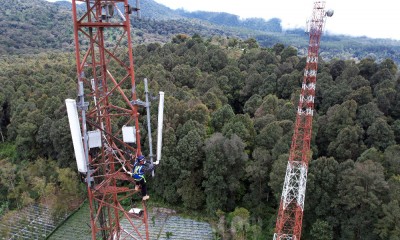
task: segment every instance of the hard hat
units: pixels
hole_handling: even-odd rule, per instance
[[[145,160],[145,157],[142,155],[140,155],[137,157],[137,161],[141,161]]]

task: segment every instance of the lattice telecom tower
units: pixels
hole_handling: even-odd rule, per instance
[[[310,147],[314,106],[314,102],[318,61],[318,53],[320,45],[320,41],[326,17],[332,17],[333,11],[325,11],[325,2],[321,1],[314,2],[313,16],[310,20],[308,28],[310,40],[309,41],[308,54],[304,74],[294,130],[286,173],[275,230],[274,240],[300,240],[301,235],[307,177],[308,163],[311,156]]]
[[[139,6],[133,7],[128,4],[128,0],[72,0],[72,7],[74,31],[74,37],[76,49],[76,62],[78,93],[78,101],[67,99],[66,101],[74,147],[79,170],[85,178],[87,186],[91,218],[92,239],[149,239],[146,206],[145,201],[140,200],[141,212],[132,211],[120,202],[124,201],[128,202],[136,192],[129,181],[134,182],[125,172],[133,170],[130,160],[141,153],[138,106],[143,102],[137,100],[135,83],[130,22],[130,13],[139,11]],[[74,131],[74,127],[82,130]],[[77,125],[71,120],[76,119]],[[79,112],[77,115],[76,105]]]

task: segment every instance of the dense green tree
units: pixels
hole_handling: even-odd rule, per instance
[[[183,116],[184,116],[184,112],[188,109],[188,107],[184,102],[177,99],[173,97],[167,95],[165,98],[165,103],[164,116],[165,120],[169,123],[171,127],[176,128],[180,123],[181,125],[184,121]]]
[[[250,98],[254,93],[259,94],[261,93],[260,85],[264,84],[263,83],[263,79],[261,75],[257,73],[255,73],[248,75],[245,82],[245,86],[243,87],[241,91],[241,95],[246,99]]]
[[[390,70],[386,68],[385,68],[378,70],[370,79],[371,86],[373,87],[380,83],[381,82],[386,81],[384,80],[389,80],[393,79],[393,76]]]
[[[286,153],[289,153],[292,140],[293,130],[293,122],[289,121],[280,121],[279,124],[282,128],[283,129],[283,133],[282,137],[278,140],[271,151],[272,155],[275,159],[279,156]],[[289,128],[290,125],[290,130],[285,130]]]
[[[360,61],[359,66],[360,71],[360,75],[367,79],[370,79],[378,70],[378,65],[373,59],[369,58],[365,58]]]
[[[352,92],[344,98],[346,99],[344,100],[353,100],[357,102],[357,104],[362,105],[370,103],[372,101],[373,97],[371,89],[369,86],[365,86],[367,87],[362,87]]]
[[[222,107],[223,103],[222,102],[218,97],[216,94],[211,91],[207,91],[201,98],[201,100],[209,110],[214,111]]]
[[[184,119],[189,120],[189,119],[194,120],[200,123],[201,124],[206,125],[209,121],[210,120],[209,111],[207,107],[203,104],[197,104],[184,112]]]
[[[220,132],[225,124],[230,121],[230,119],[234,117],[234,113],[232,107],[229,105],[224,105],[224,106],[213,113],[211,115],[211,126],[214,128],[214,132]]]
[[[366,104],[361,106],[357,109],[357,123],[361,125],[364,129],[366,129],[373,124],[374,121],[378,118],[382,117],[385,114],[381,112],[376,104],[372,102],[370,102]]]
[[[277,81],[278,76],[274,73],[263,72],[261,75],[263,79],[262,85],[260,86],[259,87],[258,91],[259,91],[261,96],[264,97],[271,94],[275,94],[276,93]],[[274,72],[273,69],[272,72]],[[274,64],[273,66],[275,66]]]
[[[291,102],[287,102],[280,106],[277,112],[277,119],[281,121],[284,120],[286,120],[295,121],[296,115],[296,110],[293,103]]]
[[[269,95],[265,97],[264,97],[263,101],[260,107],[256,110],[255,115],[255,117],[259,117],[264,116],[267,114],[271,114],[276,115],[277,111],[278,111],[279,101],[278,97],[277,97],[274,95]]]
[[[208,59],[207,59],[211,66],[211,69],[216,72],[226,67],[228,63],[228,58],[226,53],[221,49],[215,49],[211,51],[208,51]]]
[[[254,114],[256,110],[261,104],[262,103],[262,99],[260,95],[256,94],[254,94],[247,100],[244,106],[244,112],[250,115],[250,116],[254,116]]]
[[[198,92],[202,94],[203,94],[209,91],[213,88],[219,88],[219,81],[223,81],[225,82],[229,81],[222,78],[223,79],[217,79],[217,77],[215,75],[211,74],[203,74],[203,76],[197,79],[197,82],[195,83],[195,87]],[[228,77],[224,76],[222,76],[226,78]]]
[[[259,147],[254,150],[252,154],[252,159],[250,159],[246,165],[246,176],[249,182],[249,187],[248,192],[244,198],[245,204],[252,212],[258,216],[265,216],[264,210],[269,200],[271,193],[270,189],[268,185],[268,177],[272,167],[273,159],[269,151],[263,148]]]
[[[338,179],[339,163],[333,158],[322,157],[310,162],[309,171],[307,182],[307,188],[305,206],[305,212],[308,214],[304,216],[305,226],[311,227],[311,236],[314,237],[313,233],[316,229],[314,231],[314,224],[323,218],[332,227],[337,225],[337,220],[335,217],[335,210],[332,206],[337,194],[336,188]]]
[[[375,97],[377,95],[379,91],[386,89],[395,89],[396,87],[396,81],[393,79],[386,79],[382,81],[375,85],[373,89]]]
[[[229,213],[228,218],[231,219],[230,224],[231,228],[230,229],[231,234],[233,239],[238,240],[242,240],[247,239],[246,235],[250,230],[250,213],[247,209],[243,208],[237,207],[233,212]]]
[[[203,206],[204,196],[201,184],[202,178],[203,180],[202,164],[204,156],[203,147],[204,138],[200,135],[196,129],[192,129],[194,130],[189,131],[187,135],[180,139],[176,147],[177,152],[176,156],[180,163],[179,169],[180,169],[179,179],[177,183],[177,193],[181,196],[183,203],[185,207],[193,209],[197,209]]]
[[[281,43],[277,43],[273,46],[273,50],[274,50],[276,55],[280,55],[283,50],[284,50],[285,46]]]
[[[394,144],[395,143],[395,139],[394,134],[390,127],[387,123],[383,118],[379,118],[368,128],[367,133],[368,137],[366,141],[369,147],[375,147],[380,150],[384,150],[387,147]]]
[[[384,217],[381,219],[379,219],[376,225],[375,231],[381,239],[398,239],[400,236],[400,227],[398,223],[400,220],[400,205],[398,200],[393,200],[388,203],[383,205],[382,208],[383,213]]]
[[[370,160],[377,163],[383,163],[383,156],[382,152],[381,152],[375,148],[370,148],[366,150],[357,158],[358,163],[359,162],[363,162],[369,160]]]
[[[232,65],[228,65],[217,73],[220,76],[226,76],[228,79],[229,85],[228,83],[229,88],[223,86],[224,83],[222,81],[219,85],[220,89],[223,90],[225,95],[227,95],[229,101],[232,103],[239,98],[240,94],[240,91],[244,85],[244,80],[242,77],[241,70],[237,67]],[[227,90],[223,89],[227,88]]]
[[[318,126],[322,126],[318,130],[316,140],[320,154],[324,155],[326,152],[330,143],[336,139],[338,134],[340,130],[348,126],[353,126],[356,118],[357,103],[352,100],[347,101],[340,105],[336,105],[330,108],[324,116],[318,118]]]
[[[177,203],[179,199],[177,192],[177,184],[180,171],[180,163],[175,156],[177,155],[176,148],[178,139],[177,138],[175,130],[171,127],[167,127],[163,135],[163,153],[162,162],[156,170],[156,174],[157,176],[154,180],[154,184],[149,188],[154,190],[155,192],[169,203]],[[188,134],[182,131],[182,137]],[[189,131],[192,129],[188,129],[188,133]]]
[[[317,109],[320,114],[325,113],[328,109],[329,107],[333,106],[335,102],[337,102],[338,101],[330,97],[330,90],[335,84],[330,74],[324,72],[317,75],[317,83],[315,95],[315,108]]]
[[[1,159],[0,162],[2,167],[0,169],[0,189],[1,193],[0,202],[4,203],[5,202],[9,199],[8,195],[9,193],[14,191],[17,186],[18,182],[17,181],[17,165],[12,163],[11,163],[9,159]],[[15,207],[16,202],[12,201],[9,202]]]
[[[277,121],[277,119],[275,115],[271,114],[267,114],[264,116],[255,118],[254,121],[254,126],[257,132],[260,132],[264,127],[270,123]]]
[[[264,66],[265,65],[267,65],[271,64],[276,63],[276,56],[269,50],[271,49],[265,50],[266,49],[261,49],[261,50],[257,56],[257,59],[263,61]]]
[[[289,99],[292,93],[299,89],[301,79],[298,72],[296,71],[295,71],[290,74],[285,74],[280,77],[277,82],[277,89],[278,97],[286,99]]]
[[[391,126],[391,128],[395,136],[396,143],[398,143],[399,145],[400,141],[400,119],[399,119],[395,121],[394,121]]]
[[[363,77],[359,75],[356,76],[351,78],[347,80],[348,84],[350,85],[353,90],[357,90],[357,89],[370,86],[370,84],[368,80]]]
[[[335,79],[335,80],[339,82],[344,82],[342,83],[349,81],[347,80],[357,76],[359,73],[359,69],[355,63],[356,62],[349,60],[351,61],[347,61],[342,72],[341,73],[339,78]]]
[[[51,156],[55,156],[55,154],[53,150],[53,143],[50,137],[50,131],[52,124],[53,120],[47,117],[43,120],[43,124],[39,127],[36,137],[37,142],[40,146],[41,153],[42,156],[50,157]]]
[[[271,188],[274,194],[274,197],[278,203],[281,196],[283,185],[283,183],[285,176],[288,160],[289,155],[287,154],[283,154],[278,157],[278,159],[274,161],[271,172],[269,176],[270,180],[268,184]]]
[[[294,64],[296,61],[297,57],[293,56],[288,59],[288,61],[286,61],[279,65],[278,69],[282,75],[287,74],[291,74],[294,70]]]
[[[246,46],[250,49],[254,48],[258,48],[259,46],[256,40],[257,39],[251,38],[248,39],[243,42],[248,45]]]
[[[398,68],[395,62],[391,59],[386,59],[380,63],[378,67],[380,69],[387,69],[392,73],[390,74],[395,75],[397,72]]]
[[[35,136],[37,132],[37,127],[34,123],[24,122],[19,127],[17,131],[18,136],[17,134],[16,142],[18,158],[20,159],[33,160],[34,156],[36,156],[37,147],[36,145]]]
[[[319,218],[312,226],[311,232],[310,234],[312,238],[312,239],[319,240],[332,240],[333,238],[333,230],[331,225],[327,222],[323,220],[319,220]]]
[[[190,119],[187,121],[182,125],[178,126],[178,127],[176,130],[176,136],[180,139],[184,138],[188,133],[192,131],[196,131],[202,138],[205,138],[206,134],[205,126],[197,121]]]
[[[391,88],[384,88],[386,89],[382,89],[376,92],[376,102],[378,107],[381,111],[387,115],[389,114],[396,103],[396,93],[395,89]]]
[[[67,167],[76,168],[75,162],[72,157],[73,155],[73,148],[71,142],[71,136],[70,131],[68,127],[68,120],[66,115],[65,117],[53,122],[50,131],[50,138],[52,139],[54,152],[56,155],[56,159],[58,160],[59,166],[63,167]]]
[[[266,148],[267,149],[271,150],[282,136],[283,136],[283,130],[281,126],[280,127],[279,122],[273,122],[264,127],[261,131],[256,137],[256,142],[257,146],[261,146]]]
[[[204,163],[204,179],[203,184],[206,201],[207,211],[214,214],[217,209],[226,210],[233,210],[243,193],[243,187],[240,181],[244,176],[244,163],[247,159],[247,156],[244,150],[245,145],[238,136],[234,135],[230,138],[223,137],[220,133],[215,133],[211,138],[206,141],[205,146],[206,159]]]
[[[4,141],[5,132],[6,122],[6,115],[7,115],[6,111],[8,103],[7,102],[4,94],[0,92],[0,139],[3,143]]]
[[[257,73],[261,73],[266,71],[266,67],[262,60],[256,60],[256,61],[250,64],[246,72],[246,73],[251,74]]]
[[[201,73],[199,69],[195,67],[190,67],[189,65],[183,64],[182,65],[178,65],[172,69],[172,73],[175,78],[178,87],[179,86],[188,86],[189,88],[193,88],[195,83],[197,79],[201,77]]]
[[[222,132],[225,136],[230,137],[234,134],[235,134],[241,138],[245,143],[247,148],[249,148],[253,146],[256,133],[253,123],[248,114],[239,114],[234,116],[229,122],[225,124],[222,130]]]
[[[287,60],[289,58],[293,56],[297,56],[297,49],[291,46],[287,46],[289,47],[284,48],[280,55],[281,55],[281,61],[283,62]]]
[[[336,60],[338,61],[334,61],[330,68],[330,73],[332,77],[334,80],[339,76],[341,75],[344,70],[346,66],[346,65],[345,61],[341,60]]]
[[[81,198],[82,194],[82,191],[79,185],[79,182],[76,181],[77,177],[77,173],[69,168],[61,168],[57,170],[58,175],[58,179],[60,186],[60,193],[58,196],[57,203],[53,210],[53,215],[57,216],[61,216],[67,213],[72,209],[76,208],[81,202],[76,200]]]
[[[340,130],[339,134],[338,134],[337,138],[328,145],[328,156],[332,156],[340,162],[344,161],[348,159],[352,159],[355,160],[366,148],[363,142],[363,133],[364,133],[363,129],[358,126],[349,126],[351,127],[346,127]]]
[[[400,175],[400,145],[394,145],[387,147],[384,152],[384,158],[383,167],[384,165],[386,172],[387,170],[386,174],[388,177],[388,178],[394,175]]]
[[[348,167],[340,172],[338,186],[337,190],[338,198],[335,198],[334,205],[338,212],[338,217],[340,221],[341,228],[340,233],[341,239],[377,239],[376,234],[371,230],[378,221],[379,214],[382,210],[382,205],[383,201],[388,195],[388,185],[384,178],[383,168],[381,164],[368,160],[364,162],[356,162],[352,168],[347,162]]]

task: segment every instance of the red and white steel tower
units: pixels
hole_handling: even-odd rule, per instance
[[[307,177],[308,163],[311,156],[310,146],[312,134],[312,124],[318,62],[318,54],[320,45],[320,41],[326,17],[333,16],[333,11],[325,11],[325,2],[321,1],[316,1],[314,5],[312,18],[310,19],[308,28],[310,40],[309,39],[308,53],[297,112],[294,130],[286,173],[276,225],[274,240],[300,240],[301,235]]]
[[[139,11],[139,6],[133,7],[128,4],[128,0],[72,0],[72,7],[75,45],[76,49],[76,62],[78,93],[78,106],[83,143],[83,163],[80,172],[84,173],[86,180],[91,218],[92,239],[149,239],[146,206],[145,201],[140,201],[142,212],[133,215],[122,203],[124,201],[128,202],[136,192],[129,181],[134,182],[125,172],[133,170],[130,163],[131,158],[141,154],[140,135],[138,117],[138,101],[136,95],[130,21],[130,13]],[[126,139],[123,131],[127,131]]]

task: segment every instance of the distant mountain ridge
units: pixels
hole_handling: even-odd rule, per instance
[[[215,24],[233,27],[240,27],[269,32],[282,32],[281,21],[279,18],[273,18],[267,21],[261,18],[249,18],[241,20],[239,16],[233,14],[221,12],[211,12],[201,11],[189,12],[182,9],[179,9],[174,11],[178,13],[182,16],[189,18],[194,18],[207,21]]]
[[[203,37],[210,37],[214,36],[231,37],[243,39],[254,38],[264,47],[271,47],[278,42],[298,48],[301,55],[307,52],[308,38],[302,29],[295,29],[283,30],[281,26],[281,20],[277,18],[266,20],[259,18],[240,19],[237,15],[220,12],[207,12],[203,11],[189,12],[182,9],[173,10],[152,0],[141,0],[141,13],[142,19],[132,21],[135,35],[133,39],[135,43],[168,42],[174,35],[183,33],[189,35],[198,34]],[[42,0],[32,0],[28,1],[20,0],[11,1],[5,0],[0,0],[3,6],[0,10],[0,55],[5,54],[35,53],[45,50],[73,51],[73,45],[71,11],[71,3],[67,1],[49,2]],[[325,33],[322,38],[321,49],[321,54],[324,58],[355,59],[361,59],[367,57],[371,57],[378,60],[389,58],[400,64],[400,41],[385,39],[373,39],[365,37],[352,37],[341,35],[331,35]],[[130,4],[134,6],[136,1],[130,0]]]

